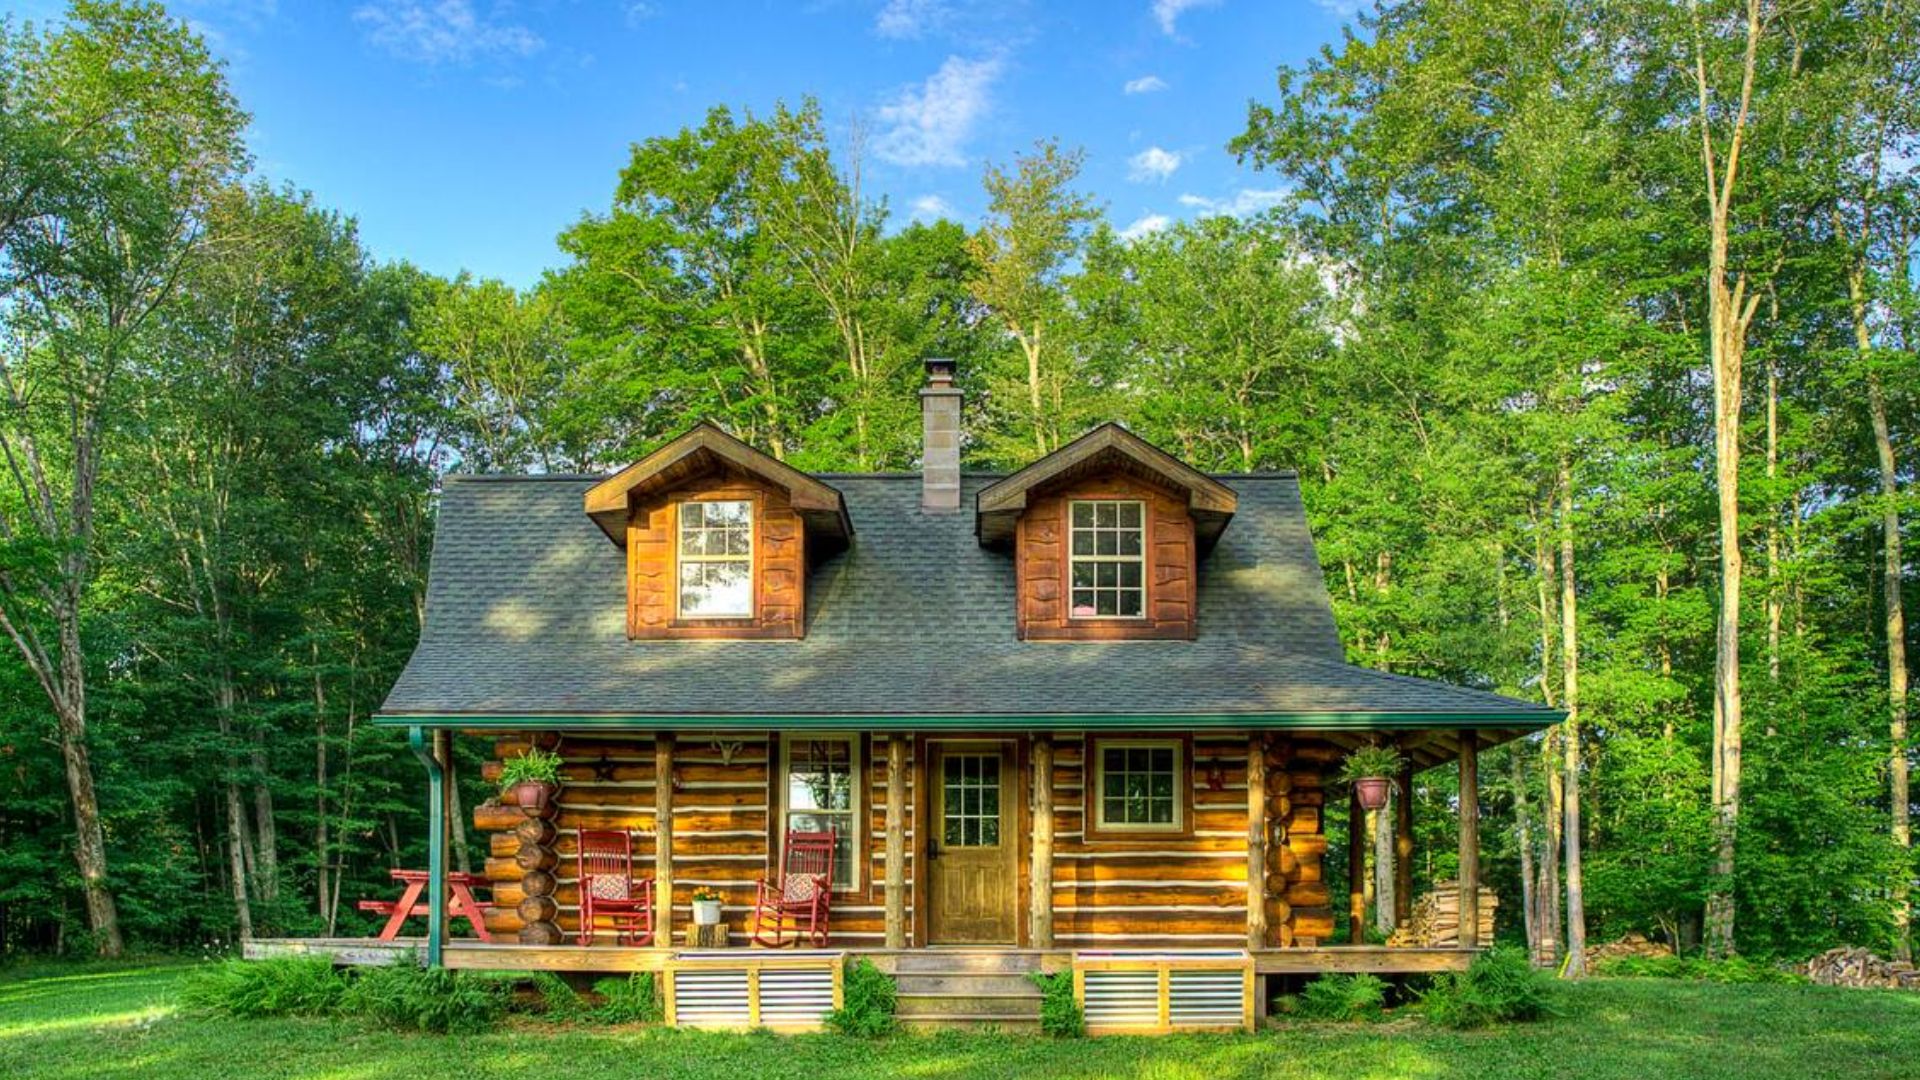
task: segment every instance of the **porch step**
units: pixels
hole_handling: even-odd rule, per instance
[[[898,1016],[903,1025],[915,1029],[950,1027],[980,1028],[989,1026],[1007,1030],[1029,1030],[1038,1026],[1042,993],[1027,977],[1027,972],[1038,968],[1038,956],[1031,954],[939,954],[903,958],[913,970],[896,971]]]
[[[946,1030],[995,1031],[1009,1033],[1036,1033],[1040,1031],[1040,1021],[1037,1011],[1031,1014],[977,1015],[961,1017],[899,1017],[898,1021],[902,1030],[919,1033],[926,1033]]]
[[[874,959],[882,968],[896,974],[922,973],[929,974],[980,974],[1007,973],[1023,975],[1028,972],[1040,970],[1042,953],[1030,950],[957,950],[930,949],[896,953]]]

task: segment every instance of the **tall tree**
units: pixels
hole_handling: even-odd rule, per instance
[[[1080,150],[1062,150],[1056,142],[1043,141],[1029,154],[1018,157],[1012,170],[990,165],[983,179],[989,199],[988,221],[970,242],[978,272],[971,282],[974,296],[1002,326],[1018,351],[1017,367],[990,379],[991,408],[998,421],[985,439],[988,454],[1001,463],[1016,463],[1050,453],[1076,432],[1089,389],[1074,366],[1070,344],[1069,313],[1058,288],[1062,275],[1081,250],[1086,232],[1099,215],[1094,203],[1073,189],[1085,157]]]
[[[90,755],[87,698],[89,668],[83,629],[102,455],[121,408],[123,376],[140,357],[149,316],[172,296],[188,262],[200,254],[201,219],[208,200],[245,162],[239,136],[246,120],[201,41],[154,4],[83,2],[54,33],[13,41],[8,93],[0,94],[0,159],[9,163],[0,173],[0,301],[10,314],[0,348],[0,383],[9,407],[0,435],[10,483],[0,521],[6,552],[0,579],[0,622],[52,706],[72,806],[75,848],[91,928],[102,954],[117,955],[123,947]]]

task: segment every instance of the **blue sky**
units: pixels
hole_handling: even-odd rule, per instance
[[[776,101],[815,95],[835,129],[867,132],[869,189],[887,197],[895,223],[940,212],[972,224],[982,211],[981,170],[1051,135],[1087,151],[1083,187],[1104,203],[1116,228],[1140,230],[1201,213],[1246,211],[1271,201],[1278,180],[1237,165],[1223,147],[1242,127],[1249,98],[1272,98],[1274,70],[1336,39],[1358,0],[752,0],[172,0],[169,7],[205,33],[253,120],[250,140],[260,175],[311,190],[321,202],[357,218],[364,242],[379,259],[407,259],[443,275],[464,270],[526,286],[560,261],[555,234],[586,211],[605,209],[631,143],[695,123],[716,103],[763,111]],[[57,2],[18,0],[13,14],[36,20],[58,15]]]

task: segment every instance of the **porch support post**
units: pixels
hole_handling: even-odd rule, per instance
[[[888,949],[906,948],[906,911],[904,811],[905,795],[906,737],[896,734],[889,737],[887,743],[887,791],[885,847],[885,942]]]
[[[428,967],[439,967],[443,965],[446,922],[446,817],[445,774],[437,751],[441,745],[442,733],[435,731],[431,746],[425,729],[417,725],[409,727],[409,745],[426,770],[428,777],[428,851],[429,869],[428,892],[429,915],[425,961]]]
[[[1032,744],[1030,763],[1032,778],[1031,821],[1032,825],[1029,912],[1029,946],[1038,949],[1052,948],[1054,944],[1053,915],[1054,805],[1053,794],[1054,746],[1050,735],[1043,733],[1036,736]]]
[[[1247,827],[1246,904],[1247,946],[1251,951],[1267,948],[1268,927],[1266,898],[1268,827],[1267,771],[1265,741],[1260,734],[1249,736],[1247,766]]]
[[[1412,902],[1414,841],[1412,796],[1414,771],[1411,759],[1404,759],[1397,778],[1397,790],[1394,794],[1394,926],[1403,929],[1410,921]]]
[[[672,946],[674,905],[673,866],[673,734],[666,732],[655,732],[655,839],[654,866],[656,918],[656,943]]]
[[[1480,887],[1480,865],[1477,744],[1477,732],[1471,728],[1459,732],[1459,890],[1459,947],[1471,949],[1479,946],[1479,930],[1478,895]]]
[[[1350,785],[1348,821],[1349,942],[1355,945],[1365,944],[1366,906],[1365,896],[1366,878],[1366,849],[1368,841],[1366,827],[1366,812],[1362,806],[1356,785]]]

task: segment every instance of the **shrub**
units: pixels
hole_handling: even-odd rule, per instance
[[[859,958],[847,966],[843,974],[842,991],[842,1006],[829,1013],[827,1019],[829,1026],[843,1034],[863,1038],[880,1037],[896,1030],[897,988],[893,978],[880,970],[869,960]]]
[[[546,1019],[557,1022],[574,1022],[592,1019],[593,1009],[581,995],[561,977],[550,971],[532,971],[525,976],[539,999],[539,1006],[536,1011]]]
[[[1732,984],[1761,983],[1801,983],[1809,981],[1805,976],[1784,969],[1738,957],[1719,960],[1668,955],[1655,957],[1641,956],[1621,956],[1598,961],[1594,967],[1595,974],[1610,976],[1693,980]]]
[[[505,1011],[510,984],[470,973],[420,967],[406,959],[391,966],[365,969],[355,978],[342,999],[342,1011],[366,1017],[396,1029],[455,1034],[475,1033],[492,1027]]]
[[[655,976],[650,972],[637,972],[626,978],[613,977],[600,980],[594,984],[594,990],[602,999],[602,1003],[592,1011],[592,1019],[602,1023],[614,1024],[635,1023],[658,1023],[662,1018],[663,1012],[656,987]]]
[[[1386,1002],[1387,984],[1374,974],[1323,974],[1307,984],[1297,999],[1293,1013],[1303,1019],[1344,1022],[1378,1020],[1383,1014]]]
[[[1498,1023],[1531,1021],[1560,1014],[1555,999],[1557,991],[1551,976],[1533,968],[1523,950],[1498,947],[1476,958],[1466,971],[1436,975],[1432,986],[1420,996],[1420,1008],[1432,1022],[1451,1028],[1483,1027]]]
[[[1052,973],[1031,973],[1028,978],[1042,990],[1041,1017],[1041,1028],[1044,1033],[1055,1037],[1074,1038],[1085,1034],[1084,1013],[1074,996],[1073,975],[1070,970]]]
[[[347,986],[345,978],[335,970],[330,960],[322,957],[287,957],[258,961],[232,960],[200,969],[187,978],[181,990],[181,1005],[188,1010],[204,1014],[242,1018],[325,1015],[338,1009]]]

